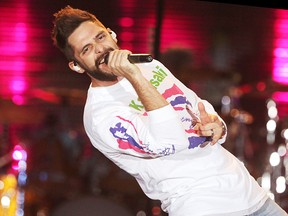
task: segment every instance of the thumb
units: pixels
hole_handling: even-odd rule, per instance
[[[211,122],[210,118],[207,112],[206,112],[204,104],[201,102],[198,103],[198,107],[200,114],[200,120],[202,124],[205,124]]]

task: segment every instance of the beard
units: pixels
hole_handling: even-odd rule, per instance
[[[109,53],[110,52],[114,50],[113,48],[107,48],[104,53],[100,56],[99,56],[95,62],[95,66],[97,68],[94,70],[90,70],[86,68],[85,70],[87,74],[96,79],[102,81],[115,81],[117,80],[117,76],[113,74],[106,72],[98,68],[100,64],[99,64],[102,60],[102,59],[106,57]],[[120,48],[117,45],[116,49]]]
[[[103,81],[115,81],[117,80],[117,76],[114,75],[103,71],[99,69],[95,69],[97,70],[86,70],[86,73],[90,75],[92,77],[98,80]]]

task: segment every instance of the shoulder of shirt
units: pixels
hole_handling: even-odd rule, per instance
[[[160,67],[166,71],[169,71],[171,74],[170,70],[165,67],[164,64],[159,61],[159,60],[154,59],[150,62],[144,63],[140,63],[136,65],[141,69],[147,69],[152,68],[154,69],[156,67]]]

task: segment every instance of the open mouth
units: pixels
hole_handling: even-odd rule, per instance
[[[105,58],[102,58],[101,61],[99,61],[98,65],[104,64],[105,62]]]
[[[109,52],[108,52],[102,56],[98,62],[99,62],[98,65],[104,64],[108,64],[109,54]]]

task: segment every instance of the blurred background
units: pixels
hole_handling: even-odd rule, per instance
[[[284,6],[243,5],[221,2],[181,0],[149,0],[143,1],[129,0],[43,1],[31,0],[0,0],[0,196],[0,216],[72,216],[76,215],[127,216],[162,216],[166,215],[160,208],[159,202],[150,200],[144,195],[134,179],[114,165],[92,147],[83,130],[82,116],[89,80],[86,76],[69,71],[66,59],[52,44],[50,37],[52,26],[53,14],[68,4],[95,14],[107,26],[117,33],[120,47],[131,50],[135,53],[151,53],[153,57],[161,61],[183,82],[201,97],[209,100],[228,125],[228,138],[224,146],[242,161],[258,182],[277,203],[287,211],[288,207],[288,192],[286,188],[288,180],[288,12]]]

